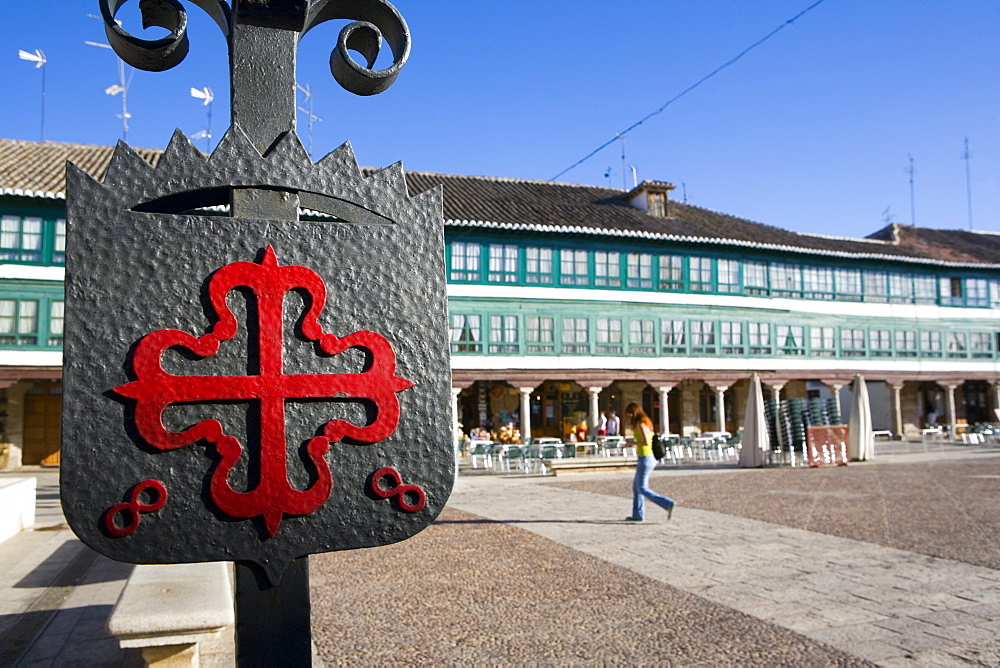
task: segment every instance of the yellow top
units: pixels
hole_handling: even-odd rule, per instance
[[[641,457],[653,454],[652,445],[653,431],[644,425],[641,425],[634,436],[636,443],[636,453],[638,457]]]

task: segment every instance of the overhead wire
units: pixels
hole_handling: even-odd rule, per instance
[[[775,28],[763,37],[744,49],[740,53],[701,78],[667,101],[657,109],[618,133],[576,162],[549,179],[549,181],[553,181],[587,161],[602,150],[655,116],[663,112],[666,108],[742,58],[751,51],[764,43],[779,32],[824,2],[826,0],[816,0],[815,2]]]

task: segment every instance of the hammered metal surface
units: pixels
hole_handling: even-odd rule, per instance
[[[120,144],[102,185],[70,165],[68,177],[62,496],[66,517],[79,537],[97,551],[118,560],[139,563],[239,560],[257,562],[274,577],[289,560],[311,553],[383,545],[407,538],[429,524],[445,505],[454,477],[441,189],[409,198],[399,165],[364,179],[347,144],[314,165],[292,132],[262,158],[236,124],[210,158],[202,157],[183,135],[176,134],[156,169]],[[206,296],[208,278],[223,266],[240,261],[257,262],[270,245],[283,265],[302,265],[320,274],[329,295],[318,323],[337,337],[368,329],[385,337],[396,351],[397,373],[415,385],[398,393],[401,414],[398,427],[388,438],[373,444],[335,442],[326,456],[334,481],[328,501],[309,515],[284,517],[277,535],[270,537],[261,518],[234,519],[213,504],[207,487],[219,457],[205,441],[166,452],[152,447],[137,434],[130,413],[134,405],[111,390],[132,380],[130,354],[137,341],[154,330],[176,329],[199,337],[209,331],[214,319]],[[328,202],[343,220],[315,222],[191,215],[183,212],[233,186],[308,193],[312,203]],[[165,411],[164,426],[176,432],[205,419],[216,419],[248,449],[229,478],[233,489],[249,492],[256,487],[254,457],[260,426],[254,401],[180,404]],[[344,399],[329,401],[287,401],[288,478],[297,490],[309,487],[314,477],[306,466],[305,443],[336,417],[362,425],[371,419],[371,406]],[[239,332],[212,357],[198,358],[169,350],[162,357],[163,368],[173,374],[226,376],[252,374],[256,312],[245,292],[233,290],[226,301],[240,323]],[[331,357],[303,338],[298,328],[307,298],[293,291],[285,298],[284,351],[286,373],[358,373],[367,364],[364,355],[353,349]],[[170,497],[163,508],[144,515],[135,533],[115,538],[102,524],[103,513],[127,499],[130,488],[149,479],[164,481]],[[404,485],[418,485],[426,494],[426,507],[414,513],[371,491],[371,477],[386,466],[398,471]]]

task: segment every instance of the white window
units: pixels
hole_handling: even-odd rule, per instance
[[[621,287],[621,273],[620,254],[616,252],[597,251],[595,254],[595,285],[602,286]]]
[[[535,353],[550,353],[555,352],[554,318],[550,317],[528,317],[526,320],[526,326],[527,346],[528,352]]]
[[[863,329],[843,328],[841,331],[841,347],[842,355],[846,357],[860,357],[865,355],[865,333]]]
[[[518,317],[512,315],[502,316],[493,314],[490,318],[490,338],[489,353],[519,353],[518,336]]]
[[[24,217],[5,215],[0,220],[0,260],[4,260],[28,262],[40,262],[42,258],[42,219],[37,217]]]
[[[613,318],[597,318],[597,342],[596,352],[600,354],[621,354],[623,351],[623,339],[622,320]]]
[[[653,287],[652,266],[652,254],[630,253],[627,256],[627,283],[629,288],[650,289]]]
[[[451,247],[451,267],[450,280],[473,281],[481,280],[480,269],[480,243],[452,242]]]
[[[805,354],[804,330],[803,326],[791,325],[777,325],[776,332],[776,346],[777,354],[781,355],[796,356],[801,356]]]
[[[489,255],[489,282],[507,282],[512,283],[517,281],[518,269],[518,247],[514,245],[491,244],[488,249]]]
[[[630,354],[639,355],[651,355],[655,354],[655,344],[654,321],[648,319],[630,320],[629,343],[629,350]]]
[[[933,331],[920,331],[920,353],[921,357],[925,357],[938,358],[942,357],[942,341],[941,332]]]
[[[561,283],[568,285],[589,285],[588,262],[588,255],[587,251],[581,250],[567,250],[565,249],[560,251],[560,255]]]
[[[728,293],[737,293],[741,292],[740,274],[740,262],[736,260],[721,259],[717,261],[718,279],[718,291]]]
[[[991,335],[987,332],[975,332],[971,334],[971,349],[973,358],[992,358],[993,354],[991,342]]]
[[[751,354],[762,355],[770,355],[772,351],[770,337],[770,325],[767,323],[760,323],[752,322],[748,324],[748,340]]]
[[[807,297],[811,298],[826,299],[832,298],[833,288],[833,270],[827,267],[812,267],[808,266],[803,269],[804,290]]]
[[[913,283],[912,278],[909,274],[891,273],[889,277],[890,300],[894,303],[913,303]]]
[[[589,324],[587,318],[562,318],[562,352],[574,354],[586,354],[590,352],[589,343]]]
[[[896,357],[917,357],[917,352],[916,333],[913,331],[899,330],[895,332]]]
[[[713,289],[712,282],[712,258],[689,257],[689,281],[690,290],[695,291],[710,291]]]
[[[888,290],[886,273],[879,271],[864,271],[863,277],[864,301],[871,302],[883,303],[887,301]]]
[[[836,352],[835,343],[835,331],[833,327],[820,327],[814,326],[810,328],[810,346],[812,355],[818,357],[830,357],[835,356]]]
[[[762,262],[745,262],[743,267],[744,271],[744,284],[746,293],[756,295],[764,295],[768,294],[767,264]]]
[[[683,257],[678,255],[664,255],[659,257],[659,285],[660,289],[669,290],[683,290]]]
[[[665,354],[681,354],[686,353],[684,320],[663,320],[661,324],[662,332],[662,352]]]
[[[482,345],[481,320],[479,315],[451,314],[451,352],[482,352]]]
[[[526,282],[530,283],[547,284],[552,284],[554,281],[553,268],[553,250],[549,248],[529,247],[525,248],[526,264]]]
[[[50,303],[49,326],[49,346],[61,346],[64,327],[64,301],[53,301]]]
[[[839,268],[835,270],[835,285],[838,300],[853,301],[860,301],[862,292],[861,271],[854,269],[849,269]]]
[[[38,308],[39,304],[37,300],[19,300],[5,299],[0,301],[0,346],[38,346]]]
[[[965,332],[947,332],[947,356],[950,358],[963,358],[967,356],[967,338]]]
[[[873,357],[888,357],[892,355],[892,336],[890,330],[870,330],[870,355]]]
[[[743,354],[744,350],[743,341],[742,323],[725,321],[720,323],[720,336],[721,352],[724,354]]]
[[[709,321],[693,320],[691,323],[691,352],[694,354],[713,354],[716,352],[715,345],[715,332],[714,321]]]
[[[931,276],[913,276],[914,302],[918,304],[937,304],[937,288],[935,279]]]
[[[969,306],[988,306],[989,302],[989,293],[987,281],[984,279],[966,279],[966,304]]]
[[[800,266],[781,263],[772,263],[770,267],[770,282],[772,291],[783,296],[801,296],[802,283],[801,279]]]

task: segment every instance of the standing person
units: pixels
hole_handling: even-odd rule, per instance
[[[620,419],[616,414],[614,410],[609,410],[606,414],[607,419],[606,430],[607,435],[612,436],[617,436],[620,432]]]
[[[635,476],[633,482],[633,505],[632,514],[625,520],[639,522],[644,520],[646,497],[667,511],[669,520],[676,502],[671,499],[653,492],[648,485],[648,481],[650,474],[657,464],[652,452],[652,441],[654,433],[652,421],[636,403],[631,403],[627,406],[625,416],[631,424],[636,442],[637,462]]]

